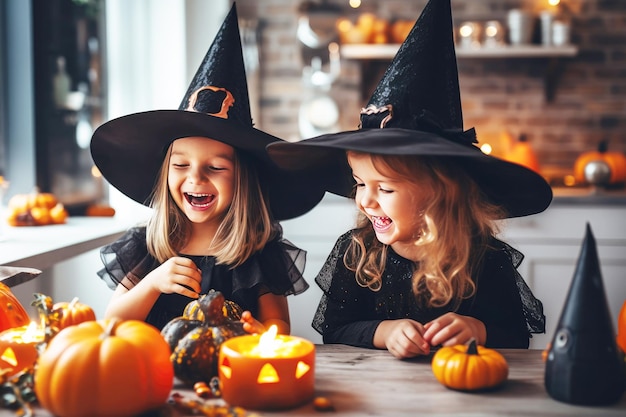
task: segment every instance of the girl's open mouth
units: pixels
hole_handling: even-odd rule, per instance
[[[184,193],[185,198],[189,204],[193,207],[202,208],[208,207],[215,198],[214,194],[204,194],[188,193]]]
[[[371,216],[371,221],[376,232],[383,232],[387,230],[391,227],[392,221],[389,217]]]

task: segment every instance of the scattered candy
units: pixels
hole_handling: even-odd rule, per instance
[[[319,411],[324,412],[333,411],[335,410],[333,405],[331,401],[327,397],[323,397],[319,396],[321,397],[315,397],[313,401],[313,405],[316,410]]]
[[[209,417],[255,417],[257,414],[251,414],[241,407],[232,407],[228,405],[224,405],[219,403],[209,403],[208,401],[196,400],[187,398],[179,393],[173,392],[170,397],[169,403],[183,412],[188,413],[197,414]]]
[[[195,394],[199,397],[203,399],[208,399],[213,397],[213,394],[211,388],[204,382],[197,382],[193,387]]]

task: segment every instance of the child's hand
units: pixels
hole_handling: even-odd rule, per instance
[[[247,332],[251,334],[260,334],[265,333],[266,329],[264,325],[253,317],[250,311],[244,311],[241,317],[241,321],[243,324],[243,329]]]
[[[478,344],[484,345],[486,341],[486,329],[483,323],[479,320],[472,317],[459,315],[455,313],[447,313],[424,325],[425,330],[424,339],[429,342],[431,346],[449,346],[468,343],[470,339],[474,338]]]
[[[423,339],[424,328],[421,323],[408,319],[400,319],[396,320],[386,320],[380,323],[374,335],[374,344],[378,347],[385,347],[395,357],[400,359],[412,357],[420,355],[427,355],[430,351],[430,345]]]
[[[172,257],[147,275],[142,281],[148,281],[153,288],[161,293],[171,294],[176,293],[192,298],[198,298],[201,290],[200,284],[202,279],[201,272],[197,267],[194,262],[187,258],[183,257]]]

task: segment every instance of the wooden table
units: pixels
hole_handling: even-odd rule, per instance
[[[607,407],[594,407],[576,406],[554,400],[547,393],[544,387],[544,366],[540,350],[501,350],[510,365],[509,378],[501,388],[495,391],[476,393],[466,393],[449,390],[438,383],[432,372],[429,357],[401,361],[392,357],[387,351],[356,348],[342,345],[317,345],[316,350],[316,372],[315,395],[330,398],[335,408],[335,412],[323,413],[315,410],[310,403],[295,409],[279,412],[248,412],[247,416],[379,416],[391,417],[404,416],[542,416],[626,416],[626,395],[622,396],[620,403]],[[149,415],[175,417],[190,415],[166,405],[162,410]],[[197,399],[193,393],[176,385],[172,393],[179,393],[190,399]],[[35,416],[50,417],[45,411],[35,409]]]

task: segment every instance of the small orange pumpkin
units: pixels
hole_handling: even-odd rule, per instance
[[[72,325],[75,325],[87,321],[96,320],[96,316],[94,310],[88,305],[80,302],[76,296],[71,302],[59,302],[54,304],[53,311],[58,312],[59,316],[58,326],[59,330],[63,329]]]
[[[156,408],[165,403],[173,386],[174,376],[169,347],[156,328],[141,320],[113,320],[89,321],[65,328],[52,338],[44,352],[39,357],[34,382],[36,396],[42,407],[59,417],[100,417],[107,416],[130,417]]]
[[[625,354],[626,352],[626,299],[622,306],[618,316],[617,323],[617,344]]]
[[[513,142],[510,146],[510,148],[506,153],[504,159],[524,166],[538,173],[540,172],[540,166],[536,155],[531,145],[528,141],[526,135],[522,134],[517,141]]]
[[[611,173],[609,181],[610,184],[614,184],[626,182],[626,156],[623,152],[608,151],[608,140],[601,140],[596,151],[583,152],[576,160],[574,166],[574,176],[577,183],[586,183],[585,174],[585,168],[589,162],[596,161],[603,161],[608,165]]]
[[[472,339],[468,346],[460,345],[441,347],[433,356],[431,365],[434,374],[438,381],[448,388],[465,391],[472,391],[493,388],[503,383],[508,378],[508,364],[505,358],[495,350],[480,346]]]
[[[26,325],[31,321],[28,314],[22,305],[12,292],[8,286],[0,282],[0,332],[8,329]]]

